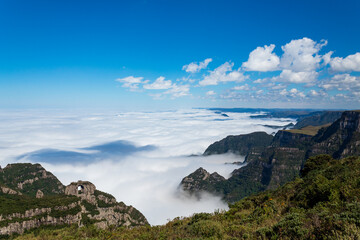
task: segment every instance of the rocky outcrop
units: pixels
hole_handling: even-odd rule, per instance
[[[92,204],[96,204],[96,198],[94,194],[96,189],[95,185],[87,181],[80,181],[76,182],[73,182],[65,188],[65,194],[68,195],[73,195],[79,197],[83,200],[86,200]]]
[[[46,183],[46,178],[50,183],[50,187],[55,188],[52,190],[42,185],[41,189],[37,189],[35,196],[28,194],[18,195],[22,193],[1,185],[1,191],[6,194],[0,195],[0,202],[6,205],[0,205],[0,235],[9,235],[15,233],[21,234],[26,230],[47,225],[53,225],[76,224],[79,226],[94,224],[99,227],[104,228],[111,226],[126,226],[124,227],[147,225],[148,223],[145,217],[136,209],[121,202],[117,202],[115,198],[111,195],[100,191],[96,189],[95,185],[87,181],[82,181],[72,182],[61,192],[65,194],[53,194],[53,193],[59,190],[58,184],[54,184],[55,176],[45,170],[38,164],[32,165],[26,164],[22,165],[17,164],[6,167],[6,174],[2,175],[2,179],[9,182],[18,189],[23,190],[30,184],[34,185],[35,183],[40,182]],[[11,176],[11,171],[19,173],[19,166],[25,166],[24,171],[21,176]],[[51,194],[45,194],[42,189],[48,190],[46,192]],[[16,183],[15,179],[21,181]],[[9,206],[8,208],[4,208],[4,206]],[[31,193],[33,191],[25,191]],[[33,171],[37,169],[40,171]],[[13,195],[16,197],[9,197]]]
[[[195,193],[197,197],[201,197],[200,191],[205,191],[210,192],[216,194],[220,194],[220,190],[221,190],[220,186],[226,179],[220,175],[216,172],[215,172],[211,174],[204,169],[200,168],[196,170],[196,171],[184,178],[182,180],[180,185],[183,190],[193,194]]]
[[[21,193],[14,190],[10,188],[2,186],[0,186],[0,188],[1,192],[5,194],[16,195],[22,195]]]
[[[44,197],[44,193],[40,190],[38,190],[36,194],[36,198],[43,198]]]
[[[36,228],[46,225],[59,225],[68,224],[68,225],[76,223],[81,219],[81,214],[78,214],[74,215],[69,215],[62,217],[57,218],[48,215],[37,219],[26,220],[21,222],[16,222],[10,223],[6,226],[4,227],[0,227],[0,235],[10,235],[14,233],[23,234],[25,230]]]
[[[64,187],[60,181],[51,173],[45,170],[40,164],[20,163],[14,164],[8,164],[0,173],[0,183],[14,190],[23,194],[30,195],[35,197],[38,190],[41,190],[45,195],[49,195],[60,194],[64,193]]]

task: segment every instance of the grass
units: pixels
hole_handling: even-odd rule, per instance
[[[319,126],[307,126],[303,128],[299,129],[295,129],[285,130],[286,131],[293,133],[303,134],[313,136],[315,136],[321,128],[327,127],[331,125],[331,123],[330,123],[328,124],[327,124]]]

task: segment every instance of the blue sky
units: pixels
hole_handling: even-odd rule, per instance
[[[11,108],[92,108],[112,108],[124,110],[167,109],[198,107],[249,107],[360,108],[360,34],[359,1],[260,1],[185,1],[33,1],[0,0],[0,107]]]

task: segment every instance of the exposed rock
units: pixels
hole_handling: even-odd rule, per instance
[[[95,185],[90,182],[86,181],[80,181],[76,182],[73,182],[65,188],[65,194],[68,195],[73,195],[79,197],[84,200],[86,200],[91,203],[94,204],[96,203],[96,198],[94,195],[96,189]]]
[[[81,218],[81,214],[80,213],[75,215],[70,215],[63,217],[57,218],[49,216],[43,217],[39,219],[26,220],[22,222],[18,222],[10,223],[6,226],[4,227],[0,227],[0,235],[9,235],[13,233],[23,234],[25,230],[26,230],[39,227],[43,225],[53,225],[72,224],[77,223],[79,222]]]
[[[200,191],[204,190],[205,191],[210,192],[214,194],[220,194],[219,188],[220,187],[216,185],[219,185],[226,180],[224,177],[215,172],[211,174],[204,169],[200,168],[196,170],[196,171],[184,178],[182,180],[180,185],[182,189],[192,194],[194,194],[194,192],[197,197],[200,197]]]
[[[21,193],[14,190],[13,189],[1,186],[0,188],[3,193],[5,194],[9,194],[16,195],[14,194],[18,195],[22,195]]]
[[[27,184],[31,184],[36,181],[40,179],[37,177],[33,178],[35,179],[28,179],[24,181],[17,184],[17,187],[22,190],[23,189],[23,185]]]
[[[44,193],[39,189],[36,194],[36,198],[43,198],[44,197]]]

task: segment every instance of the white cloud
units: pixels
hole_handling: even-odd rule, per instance
[[[250,90],[250,88],[248,84],[244,84],[246,85],[238,86],[236,86],[232,89],[235,90],[247,90],[245,91]]]
[[[297,94],[298,92],[298,90],[294,88],[289,91],[291,94]]]
[[[204,62],[198,62],[200,63],[193,62],[187,65],[185,65],[181,68],[187,72],[194,73],[200,72],[199,71],[206,68],[211,61],[212,63],[212,58],[208,58],[203,61]]]
[[[190,85],[179,85],[173,84],[170,89],[165,92],[163,93],[165,94],[169,94],[173,96],[171,97],[178,98],[176,97],[181,97],[189,95]]]
[[[276,84],[270,87],[272,88],[270,89],[277,90],[286,88],[286,86],[282,84]]]
[[[217,94],[215,92],[211,90],[211,91],[206,92],[207,97],[208,96],[212,96]]]
[[[351,71],[360,71],[360,54],[358,51],[356,54],[350,55],[344,58],[338,57],[332,58],[330,62],[331,69],[335,71],[344,71],[342,72]]]
[[[280,76],[276,77],[273,78],[274,81],[286,82],[291,83],[311,83],[316,81],[318,74],[316,71],[306,72],[294,72],[291,70],[286,69],[281,72]]]
[[[258,84],[265,83],[270,79],[267,78],[263,78],[265,79],[258,79],[252,82]]]
[[[168,89],[172,87],[172,81],[170,80],[165,80],[165,77],[160,76],[160,77],[156,79],[154,83],[144,85],[143,88],[148,89]]]
[[[143,83],[148,81],[142,81],[143,79],[143,77],[138,77],[130,76],[123,78],[119,78],[115,80],[124,84],[121,86],[132,89],[137,89],[139,84]]]
[[[316,42],[311,39],[305,37],[297,40],[293,40],[282,47],[284,53],[281,58],[280,65],[283,69],[289,69],[298,72],[308,72],[315,71],[319,66],[320,61],[321,63],[322,57],[318,53],[321,49],[321,48],[327,44],[327,41],[323,40],[319,43]]]
[[[288,91],[285,89],[282,90],[282,92],[281,90],[279,94],[283,96],[284,96],[288,95]]]
[[[309,93],[310,96],[315,96],[313,97],[319,96],[319,93],[315,90],[310,90]]]
[[[232,70],[234,63],[225,62],[225,63],[221,65],[212,71],[210,71],[210,74],[205,76],[203,80],[198,83],[202,86],[213,85],[217,85],[222,82],[240,82],[244,81],[247,77],[242,74],[239,70]]]
[[[336,89],[340,91],[345,91],[356,92],[360,91],[360,77],[356,76],[352,76],[349,74],[339,74],[334,76],[328,81],[323,82],[320,86],[326,90]]]
[[[333,51],[331,51],[327,53],[322,56],[323,62],[323,64],[324,66],[330,63],[331,61],[331,56],[333,53]]]
[[[274,53],[272,53],[276,45],[272,44],[269,46],[265,45],[264,47],[258,47],[250,53],[248,60],[248,61],[243,63],[242,66],[246,71],[258,71],[262,72],[273,71],[277,70],[279,65],[280,61],[279,57]]]
[[[293,88],[288,91],[289,90],[284,89],[278,93],[282,96],[288,96],[294,98],[299,97],[304,98],[306,95],[302,92],[295,88]]]

